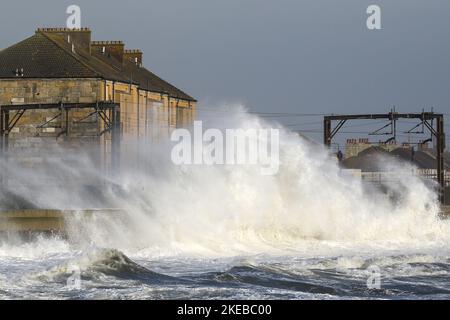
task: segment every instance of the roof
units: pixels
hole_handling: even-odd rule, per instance
[[[388,155],[389,153],[389,152],[382,148],[378,146],[371,146],[361,151],[358,155],[359,156],[363,156],[380,155]]]
[[[101,76],[93,70],[80,63],[77,58],[58,47],[59,46],[43,34],[38,33],[33,36],[22,41],[4,50],[0,51],[0,78],[14,78],[16,75],[16,69],[23,69],[23,78],[71,78],[75,77],[82,78],[92,78]]]
[[[16,78],[16,70],[23,70],[23,78],[101,78],[107,80],[136,84],[143,90],[167,94],[175,98],[192,101],[197,101],[181,90],[172,85],[145,68],[134,64],[130,61],[119,62],[113,58],[93,52],[92,54],[86,50],[77,46],[72,51],[72,45],[60,34],[39,30],[34,35],[0,52],[0,79]]]
[[[412,152],[412,149],[406,148],[398,148],[390,152],[395,156],[405,161],[412,161],[418,168],[423,169],[437,169],[437,161],[435,157],[428,153],[423,151],[416,151]]]
[[[385,159],[385,154],[379,153],[367,153],[365,154],[356,156],[348,158],[342,161],[342,165],[346,168],[351,169],[359,169],[364,172],[374,172],[383,171],[381,164]]]
[[[364,172],[369,172],[380,171],[380,164],[385,160],[391,158],[407,162],[411,162],[419,169],[437,169],[437,162],[435,157],[429,153],[424,151],[413,151],[409,148],[397,148],[390,152],[380,147],[372,146],[362,151],[356,156],[345,159],[342,163],[344,167],[351,169],[360,169]],[[448,169],[449,167],[448,162],[444,165]]]
[[[121,74],[127,77],[128,81],[139,84],[139,88],[154,92],[170,94],[170,96],[186,100],[194,101],[196,100],[181,90],[162,79],[152,72],[145,68],[128,61],[119,62],[114,57],[102,54],[99,52],[92,52],[92,56],[102,61],[108,65],[113,65],[115,70],[120,70]]]

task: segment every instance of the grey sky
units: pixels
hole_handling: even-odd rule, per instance
[[[450,1],[446,0],[276,0],[157,0],[143,1],[103,0],[39,1],[10,0],[2,2],[0,17],[1,24],[0,47],[6,47],[32,34],[36,27],[65,26],[66,17],[65,10],[69,4],[79,4],[82,9],[82,25],[92,28],[94,40],[124,40],[128,48],[144,49],[144,65],[205,103],[203,107],[211,103],[243,101],[251,110],[268,112],[333,113],[385,112],[394,104],[401,111],[419,111],[424,107],[433,107],[438,111],[450,114]],[[382,7],[382,31],[369,31],[366,27],[366,9],[372,3]],[[284,120],[294,124],[308,121],[304,118]]]

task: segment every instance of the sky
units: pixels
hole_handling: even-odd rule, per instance
[[[179,87],[200,101],[200,108],[237,103],[241,103],[251,110],[257,112],[309,114],[336,113],[385,113],[393,107],[402,112],[419,112],[424,108],[450,114],[450,0],[240,0],[72,0],[8,1],[4,0],[0,12],[0,48],[5,48],[33,34],[37,27],[65,27],[67,18],[66,9],[71,4],[80,5],[82,13],[82,26],[92,28],[94,40],[123,40],[129,49],[138,48],[144,50],[144,66]],[[295,129],[320,128],[321,118],[296,115],[278,119]],[[373,4],[381,6],[381,30],[370,30],[366,27],[367,7]]]

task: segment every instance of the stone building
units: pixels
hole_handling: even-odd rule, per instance
[[[367,149],[373,147],[373,143],[369,142],[369,138],[362,138],[356,139],[347,139],[345,147],[344,160],[349,158],[358,156],[362,152]],[[400,147],[395,141],[391,141],[387,143],[380,142],[376,145],[380,148],[388,152],[390,152]]]
[[[90,29],[43,28],[36,30],[34,35],[10,47],[0,51],[0,106],[32,104],[84,104],[110,101],[120,106],[120,124],[122,141],[159,141],[167,137],[174,128],[188,126],[195,117],[196,100],[181,90],[160,78],[143,66],[143,53],[139,50],[127,50],[122,41],[92,41]],[[74,108],[66,116],[62,110],[28,110],[22,115],[13,128],[7,132],[9,148],[24,151],[54,144],[75,144],[92,142],[100,144],[103,154],[109,153],[111,134],[105,133],[105,125],[101,120],[102,115],[91,110]]]

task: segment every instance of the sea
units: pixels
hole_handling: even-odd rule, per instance
[[[121,174],[104,176],[93,169],[89,159],[78,152],[70,161],[47,160],[51,170],[25,169],[14,163],[3,164],[16,179],[1,190],[0,205],[12,194],[39,208],[80,211],[78,215],[67,220],[67,233],[63,235],[36,234],[26,239],[14,233],[0,235],[0,299],[265,299],[450,299],[450,222],[441,216],[435,185],[420,178],[409,164],[380,160],[380,166],[394,178],[384,183],[383,188],[365,184],[361,178],[342,169],[326,149],[280,126],[277,157],[279,171],[271,175],[263,175],[256,164],[176,165],[170,162],[170,145],[141,149],[139,165],[123,159]],[[227,127],[261,129],[274,126],[261,119],[241,112],[225,123],[208,124],[219,129]],[[102,182],[101,191],[69,183],[80,177],[100,177]],[[116,215],[101,213],[88,217],[83,214],[84,209],[99,208],[99,201],[109,208],[120,208],[125,213]],[[61,183],[48,183],[44,189],[35,186],[49,180],[49,175]]]

